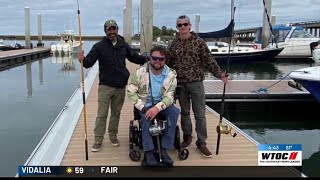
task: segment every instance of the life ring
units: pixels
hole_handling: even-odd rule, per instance
[[[255,43],[253,46],[252,44],[252,48],[257,49],[258,49],[258,47]]]

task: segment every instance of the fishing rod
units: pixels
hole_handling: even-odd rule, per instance
[[[82,92],[83,106],[84,106],[83,110],[84,120],[85,136],[85,152],[86,160],[88,160],[88,147],[87,134],[87,130],[86,115],[86,111],[85,96],[84,79],[84,73],[83,62],[83,58],[81,61],[81,70],[82,88]],[[78,25],[79,29],[80,47],[80,52],[82,52],[83,51],[82,46],[82,42],[81,29],[80,12],[78,0],[77,0],[77,4],[78,8],[77,12],[78,16]]]
[[[225,97],[226,83],[224,83],[222,99],[221,105],[220,118],[219,123],[216,130],[217,130],[218,135],[217,142],[216,151],[216,155],[220,154],[219,153],[219,149],[220,145],[221,134],[231,134],[231,128],[227,126],[222,124],[223,114],[224,116],[225,102]],[[230,41],[228,52],[227,70],[225,73],[226,77],[228,77],[229,66],[230,56],[230,50],[233,39],[234,27],[234,19],[233,17],[232,20],[232,25]],[[238,134],[234,133],[235,134],[231,136],[235,137]],[[235,13],[236,6],[235,8],[234,6],[234,13]],[[234,18],[234,14],[233,15]]]

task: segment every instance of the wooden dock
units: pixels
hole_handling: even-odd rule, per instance
[[[18,64],[22,64],[30,61],[50,55],[50,49],[48,48],[36,48],[32,49],[24,49],[5,51],[0,51],[0,69],[4,69]]]
[[[139,167],[142,161],[136,162],[132,161],[129,157],[129,121],[133,119],[133,105],[126,99],[121,114],[119,125],[119,129],[118,138],[120,142],[120,147],[113,147],[110,142],[107,131],[100,152],[91,152],[91,147],[94,142],[94,137],[93,132],[97,110],[98,90],[98,76],[97,76],[91,89],[86,102],[88,151],[89,151],[88,160],[85,159],[84,136],[84,120],[82,112],[61,162],[60,166],[82,166],[86,167],[91,166],[118,166]],[[196,139],[194,116],[192,112],[191,115],[193,126],[193,141],[188,148],[190,153],[186,160],[179,160],[177,150],[168,151],[168,153],[174,161],[174,167],[204,167],[222,167],[226,166],[231,167],[258,167],[258,157],[257,142],[228,121],[224,119],[224,124],[229,124],[238,135],[235,138],[230,135],[221,135],[220,150],[218,155],[215,154],[216,149],[217,137],[216,127],[219,121],[219,115],[207,106],[206,114],[208,133],[207,146],[214,155],[213,158],[204,158],[196,149],[195,143]],[[275,174],[270,174],[268,171],[260,169],[259,172],[263,172],[272,176],[281,176],[282,170],[275,170]],[[184,169],[180,169],[180,172],[166,174],[169,176],[180,176],[184,173],[191,174]],[[260,173],[252,173],[251,169],[248,175],[240,169],[234,170],[245,176],[257,175]],[[219,176],[229,176],[231,172],[226,173],[227,168],[223,170],[215,173]],[[131,174],[125,174],[129,177],[139,174],[140,170],[134,169]],[[287,176],[289,172],[293,177],[298,175],[286,170],[282,176]],[[130,73],[137,67],[129,62]],[[203,171],[210,172],[208,176],[212,176],[212,170],[208,169]],[[180,126],[180,116],[177,124]],[[147,175],[143,172],[139,176]],[[230,176],[238,176],[236,173]],[[181,138],[183,132],[180,130]],[[200,176],[207,176],[203,174]]]
[[[283,101],[281,102],[294,101],[314,101],[314,99],[310,93],[305,89],[299,90],[292,87],[288,85],[289,80],[230,80],[226,87],[225,98],[226,102],[276,102]],[[219,80],[205,80],[204,83],[206,95],[206,102],[221,102],[223,91],[223,82]]]

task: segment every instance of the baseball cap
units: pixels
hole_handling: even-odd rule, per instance
[[[182,19],[186,19],[190,24],[190,18],[186,15],[182,15],[178,17],[176,21],[177,24],[179,20]]]
[[[115,20],[107,20],[104,25],[105,29],[106,30],[107,30],[111,27],[115,27],[118,28],[118,26]]]

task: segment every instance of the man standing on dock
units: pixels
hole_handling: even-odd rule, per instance
[[[78,59],[83,61],[83,66],[86,68],[90,68],[95,64],[98,59],[99,63],[99,77],[98,100],[98,108],[94,131],[95,139],[94,143],[91,149],[93,153],[100,150],[106,130],[106,123],[108,115],[109,105],[111,110],[111,114],[108,129],[109,138],[112,145],[116,147],[120,145],[120,144],[117,138],[120,113],[124,103],[126,88],[130,74],[126,66],[126,58],[131,62],[142,65],[146,62],[146,57],[140,55],[134,52],[122,36],[118,35],[118,26],[115,20],[107,20],[104,25],[104,29],[106,36],[100,41],[93,45],[93,46],[85,58],[83,52],[78,53]]]
[[[205,69],[212,73],[216,77],[220,79],[226,84],[228,81],[226,73],[221,71],[221,70],[217,63],[211,54],[204,40],[199,37],[196,33],[190,31],[191,27],[190,18],[184,14],[176,19],[176,27],[178,30],[176,37],[168,47],[167,60],[167,65],[177,71],[178,86],[180,86],[181,90],[179,98],[179,102],[181,107],[181,125],[183,133],[183,141],[180,148],[186,148],[192,143],[192,124],[190,116],[190,98],[191,96],[192,107],[195,117],[195,122],[197,137],[196,145],[198,149],[204,157],[212,157],[212,154],[206,146],[207,132],[205,112],[205,95],[203,82],[204,78],[204,71]]]

